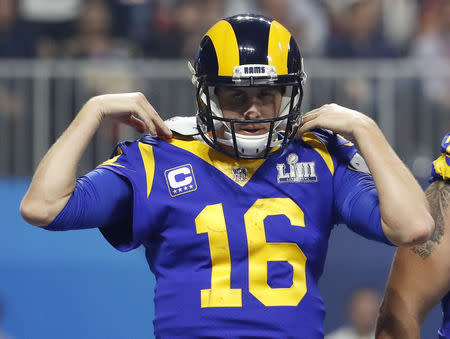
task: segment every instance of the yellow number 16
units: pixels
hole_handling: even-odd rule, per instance
[[[266,306],[296,306],[307,292],[305,268],[307,258],[296,243],[277,243],[267,242],[265,233],[264,220],[267,216],[276,215],[285,215],[293,226],[305,227],[304,222],[304,214],[300,207],[288,198],[257,199],[244,215],[248,249],[249,281],[249,292]],[[242,289],[231,288],[230,278],[231,274],[231,262],[227,231],[222,204],[207,205],[195,219],[197,233],[208,233],[212,266],[211,279],[211,289],[201,289],[201,307],[242,307]],[[269,261],[287,261],[292,265],[293,269],[292,285],[287,288],[271,288],[267,282]]]

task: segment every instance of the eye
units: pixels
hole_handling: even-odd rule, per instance
[[[245,100],[245,95],[244,93],[239,91],[234,91],[236,92],[232,92],[230,96],[230,99],[235,102],[240,102],[244,100]]]
[[[265,90],[261,90],[258,95],[259,95],[260,98],[267,98],[265,99],[273,97],[275,92],[273,91],[275,90],[267,89],[263,89]]]

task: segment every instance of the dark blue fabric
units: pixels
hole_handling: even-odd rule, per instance
[[[133,195],[131,186],[126,179],[109,170],[102,168],[97,168],[86,175],[78,179],[73,194],[64,208],[50,224],[44,228],[57,231],[65,230],[82,229],[99,227],[99,228],[111,226],[131,225],[133,202]]]
[[[343,172],[341,167],[337,169],[336,177],[341,177],[340,181],[346,183],[342,185],[335,186],[335,199],[338,211],[337,215],[341,215],[343,219],[335,221],[338,223],[345,223],[348,228],[366,238],[383,242],[392,246],[392,243],[385,237],[381,224],[381,217],[379,207],[379,198],[371,175],[364,173],[347,169]]]

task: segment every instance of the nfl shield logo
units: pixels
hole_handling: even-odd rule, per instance
[[[232,169],[233,173],[233,177],[236,182],[241,183],[247,181],[248,177],[247,174],[247,170],[246,168],[242,168],[238,167],[240,168],[234,168]]]

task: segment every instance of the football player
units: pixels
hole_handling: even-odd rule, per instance
[[[443,315],[443,322],[438,334],[439,338],[450,338],[450,227],[450,132],[443,139],[441,145],[442,155],[432,163],[431,183],[425,192],[430,206],[431,213],[435,221],[435,230],[430,240],[421,245],[415,246],[410,249],[404,248],[398,249],[394,260],[377,325],[377,338],[381,339],[394,338],[406,338],[411,339],[420,338],[420,329],[431,309],[441,300]]]
[[[324,305],[317,285],[322,273],[331,230],[336,223],[343,223],[364,237],[389,244],[410,245],[429,239],[434,226],[426,206],[424,194],[408,170],[392,150],[374,121],[361,113],[334,104],[326,105],[301,116],[300,108],[306,76],[298,46],[288,30],[277,21],[259,15],[238,15],[219,21],[202,38],[192,71],[192,80],[196,88],[198,111],[195,118],[174,118],[164,123],[143,95],[134,93],[97,96],[89,100],[65,132],[51,148],[38,167],[21,206],[22,216],[31,223],[53,231],[98,227],[107,240],[120,251],[129,251],[143,244],[149,265],[156,278],[154,331],[157,338],[323,338]],[[112,158],[76,181],[75,172],[79,159],[100,123],[105,118],[119,119],[143,132],[147,126],[151,133],[137,141],[119,143]],[[359,148],[367,164],[358,153],[352,142]]]

